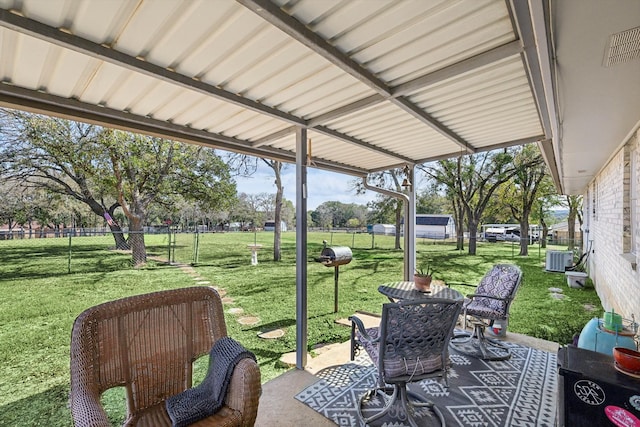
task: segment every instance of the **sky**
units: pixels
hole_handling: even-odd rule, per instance
[[[314,210],[321,204],[328,201],[338,201],[346,204],[351,203],[366,205],[366,203],[375,199],[376,193],[368,191],[363,195],[357,195],[351,188],[356,177],[307,167],[307,181],[308,187],[307,210]],[[275,194],[276,190],[274,175],[272,169],[263,164],[258,166],[258,170],[252,177],[235,177],[238,193],[254,194],[263,193]],[[296,172],[295,165],[284,163],[282,177],[284,191],[284,198],[296,204]]]

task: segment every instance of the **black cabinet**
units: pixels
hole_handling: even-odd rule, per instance
[[[568,346],[560,349],[558,353],[559,377],[558,386],[558,426],[572,427],[640,426],[640,379],[632,377],[617,371],[614,366],[614,360],[612,356],[572,346]]]

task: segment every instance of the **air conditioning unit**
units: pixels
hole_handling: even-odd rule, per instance
[[[546,271],[561,272],[565,272],[567,267],[571,267],[573,263],[573,255],[571,251],[546,251],[546,265],[545,267]]]

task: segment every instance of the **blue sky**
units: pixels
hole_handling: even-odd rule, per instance
[[[364,204],[376,198],[376,193],[368,191],[363,195],[357,195],[351,188],[355,177],[311,168],[307,168],[308,193],[307,206],[308,210],[314,210],[322,203],[328,201],[338,201],[344,203],[351,203]],[[241,177],[235,177],[238,192],[249,194],[267,193],[274,194],[276,190],[273,171],[265,165],[259,165],[258,170],[253,176],[245,178]],[[295,165],[285,164],[283,170],[282,179],[283,177],[284,196],[287,200],[291,200],[295,205],[296,178]]]

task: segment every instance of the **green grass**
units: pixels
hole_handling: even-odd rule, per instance
[[[21,240],[0,242],[0,407],[0,426],[71,426],[67,405],[69,386],[69,340],[73,320],[83,310],[99,303],[130,295],[159,290],[195,285],[194,279],[179,269],[151,262],[147,268],[137,270],[130,268],[130,255],[107,250],[114,242],[108,237],[75,238],[72,243],[71,274],[67,274],[69,249],[68,239]],[[225,289],[234,302],[224,308],[241,307],[246,315],[257,316],[261,321],[255,326],[242,326],[236,321],[237,315],[226,313],[229,334],[240,341],[257,355],[264,383],[285,371],[277,363],[282,353],[296,351],[295,233],[289,232],[283,235],[283,260],[278,263],[272,261],[272,233],[237,233],[200,235],[197,272],[213,284]],[[364,234],[310,233],[308,249],[308,341],[310,351],[317,344],[348,340],[349,328],[335,324],[335,320],[349,316],[357,310],[379,313],[386,299],[376,291],[379,284],[402,279],[403,253],[393,249],[393,237],[376,236],[373,250],[371,236]],[[517,263],[524,271],[524,281],[512,306],[509,330],[566,344],[592,317],[601,315],[602,310],[593,286],[582,290],[568,288],[563,274],[544,272],[544,252],[532,245],[530,257],[517,257],[517,248],[509,244],[480,244],[477,256],[469,256],[450,245],[420,241],[417,246],[419,259],[429,258],[436,271],[436,278],[450,282],[476,283],[493,264],[500,262]],[[334,313],[334,270],[312,261],[321,252],[323,239],[335,245],[353,246],[353,261],[339,269],[338,313]],[[178,235],[174,251],[177,260],[193,260],[193,235]],[[168,237],[160,235],[146,237],[150,254],[166,257]],[[286,336],[275,340],[261,340],[256,334],[274,328],[284,328]],[[251,266],[248,246],[255,240],[264,247],[259,255],[260,265]],[[117,406],[118,396],[109,396],[107,402],[115,420],[122,418],[123,408]],[[563,288],[566,297],[561,301],[550,297],[549,287]],[[597,311],[590,312],[583,307],[587,303],[596,305]],[[469,293],[469,288],[459,287],[460,292]],[[205,368],[203,363],[198,371],[201,376]]]

